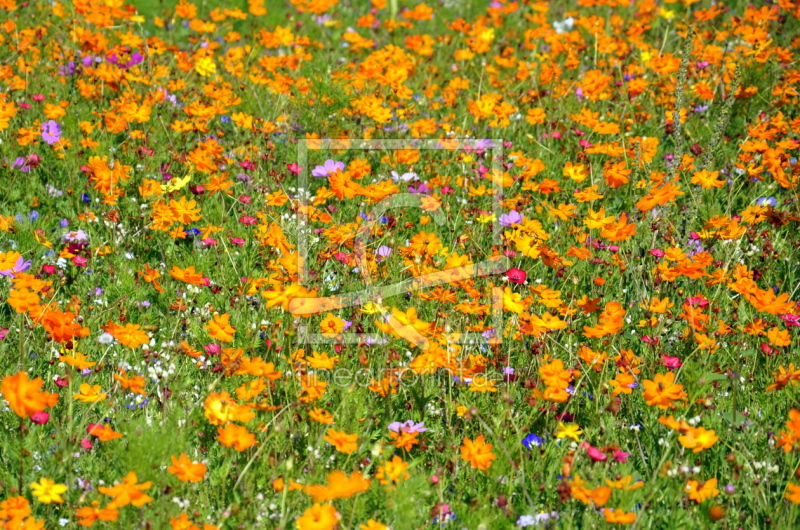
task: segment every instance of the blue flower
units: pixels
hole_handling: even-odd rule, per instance
[[[535,434],[531,433],[525,437],[522,441],[522,443],[526,448],[530,449],[534,448],[531,446],[542,447],[545,443],[544,439],[539,436]]]

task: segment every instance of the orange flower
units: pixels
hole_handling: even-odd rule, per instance
[[[795,484],[791,483],[787,483],[787,490],[785,493],[785,498],[791,502],[796,504],[800,504],[800,485]]]
[[[20,372],[15,375],[4,377],[0,386],[0,390],[11,408],[19,417],[29,417],[38,412],[42,412],[45,408],[55,406],[58,402],[58,393],[53,393],[41,392],[41,388],[44,382],[41,378],[37,378],[30,380],[27,372]]]
[[[393,486],[401,481],[406,480],[411,476],[407,471],[409,464],[401,459],[399,456],[395,455],[391,460],[386,462],[377,468],[375,477],[379,479],[380,483],[387,486]]]
[[[331,313],[327,313],[326,317],[320,324],[320,329],[324,337],[334,337],[344,330],[345,322],[342,318],[336,316]]]
[[[720,492],[716,487],[717,485],[717,478],[713,478],[701,483],[694,480],[689,480],[685,488],[689,495],[689,499],[694,501],[700,503],[709,498],[718,496]]]
[[[296,524],[298,530],[332,530],[336,527],[341,516],[332,505],[326,504],[315,504],[309,508],[297,519]]]
[[[157,280],[161,275],[160,271],[150,268],[148,264],[144,264],[144,271],[137,271],[138,274],[148,283],[152,284],[156,290],[160,292],[164,292],[164,289],[160,285]]]
[[[309,418],[319,423],[326,424],[334,424],[334,418],[332,414],[326,410],[318,408],[314,408],[313,410],[309,411]]]
[[[173,268],[169,271],[171,276],[176,279],[193,285],[200,286],[206,285],[206,280],[201,273],[196,272],[194,266],[190,266],[184,269],[181,269],[174,265]]]
[[[82,383],[79,388],[80,393],[72,394],[74,398],[84,403],[100,401],[107,399],[107,393],[102,392],[102,387],[99,385],[90,385],[86,383]]]
[[[96,365],[97,363],[88,361],[87,357],[82,353],[78,352],[74,352],[73,355],[63,355],[59,356],[59,361],[67,364],[79,370],[83,370],[91,367]]]
[[[26,313],[32,308],[37,306],[40,300],[39,296],[27,289],[21,290],[12,289],[7,300],[8,304],[18,313]]]
[[[683,385],[674,383],[675,377],[675,372],[669,372],[665,374],[656,374],[653,380],[646,380],[643,382],[644,390],[644,397],[648,405],[652,406],[656,406],[660,409],[667,409],[671,407],[674,402],[687,396],[683,389]]]
[[[180,480],[184,482],[201,482],[207,471],[207,466],[200,462],[193,462],[186,453],[182,453],[179,457],[171,456],[172,465],[167,468],[168,473],[175,475]]]
[[[136,507],[140,507],[154,500],[142,491],[152,488],[152,482],[148,481],[141,484],[137,484],[138,478],[135,472],[131,471],[120,483],[116,483],[113,487],[99,487],[98,491],[113,498],[106,509],[114,509],[126,506],[130,504]]]
[[[104,442],[109,441],[120,438],[124,435],[113,430],[110,425],[106,424],[101,425],[97,424],[90,424],[87,430],[88,434],[96,436],[100,440]]]
[[[358,434],[348,434],[344,432],[333,429],[328,429],[327,434],[323,439],[333,445],[336,449],[336,450],[345,454],[350,454],[358,449]]]
[[[99,501],[92,501],[91,506],[83,507],[76,510],[76,516],[80,519],[77,523],[83,526],[90,527],[98,520],[105,521],[117,521],[119,511],[113,508],[99,508]]]
[[[707,430],[702,427],[691,427],[687,425],[683,435],[678,438],[682,446],[690,450],[691,448],[694,453],[700,452],[713,446],[719,439],[714,430]]]
[[[327,475],[327,485],[319,485],[309,486],[305,488],[305,492],[311,496],[315,502],[322,502],[342,498],[348,498],[354,495],[368,490],[370,485],[370,480],[363,477],[360,471],[353,472],[349,477],[342,471],[333,471]]]
[[[486,444],[483,435],[479,435],[474,441],[468,438],[464,438],[463,444],[461,448],[461,459],[470,463],[471,467],[481,470],[485,470],[489,468],[496,457],[492,452],[492,444]]]
[[[236,451],[242,452],[257,443],[254,435],[244,427],[230,423],[222,427],[217,428],[218,435],[217,440],[223,445],[227,447],[233,446]]]
[[[119,382],[122,387],[136,394],[144,395],[148,394],[144,391],[145,381],[143,377],[138,375],[129,378],[124,370],[122,370],[120,375],[114,374],[113,379]]]
[[[71,340],[75,337],[84,337],[89,336],[90,332],[89,328],[81,327],[79,323],[74,322],[76,315],[69,311],[65,312],[58,310],[53,310],[45,313],[42,319],[42,325],[52,339],[59,343],[65,343]]]
[[[622,509],[606,508],[603,511],[606,522],[610,523],[631,524],[636,521],[636,514],[632,513],[625,513]]]
[[[213,425],[222,425],[229,422],[234,421],[245,423],[250,421],[256,415],[249,407],[238,404],[227,391],[221,393],[211,393],[206,399],[204,405],[204,413],[209,422]]]
[[[137,348],[142,345],[150,342],[150,337],[145,331],[141,330],[141,326],[138,324],[127,323],[125,326],[113,325],[113,327],[107,327],[106,331],[112,335],[120,344],[133,348]]]
[[[230,315],[226,313],[222,315],[215,314],[212,320],[205,327],[209,332],[209,336],[214,339],[224,342],[233,342],[233,335],[236,331],[234,327],[229,324]]]
[[[409,452],[413,447],[415,445],[419,444],[418,436],[417,432],[410,433],[408,432],[390,432],[389,435],[394,440],[390,443],[399,449],[404,449]]]

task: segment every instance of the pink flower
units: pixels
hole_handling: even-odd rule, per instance
[[[607,460],[608,456],[604,453],[598,449],[592,446],[585,441],[580,447],[587,449],[587,455],[594,461],[603,462]]]
[[[258,219],[252,216],[243,216],[239,218],[239,222],[248,226],[251,226],[256,224]]]
[[[679,357],[676,357],[664,355],[662,357],[662,363],[666,368],[671,369],[676,369],[681,367],[682,363]]]
[[[246,241],[243,239],[234,237],[230,237],[229,239],[231,244],[233,244],[242,247],[245,245]]]
[[[706,307],[710,304],[705,298],[698,296],[694,297],[687,297],[686,302],[689,305],[695,307]]]
[[[83,449],[90,450],[94,447],[91,441],[87,438],[83,438],[82,440],[81,438],[81,446]]]
[[[49,413],[42,411],[34,413],[31,417],[31,421],[36,424],[43,425],[47,423],[49,419],[50,415]]]
[[[287,164],[287,168],[292,174],[299,175],[302,171],[302,167],[295,163],[290,163],[292,164]]]
[[[664,256],[665,254],[664,250],[659,249],[655,248],[657,249],[651,249],[649,252],[652,256],[660,258]]]
[[[507,273],[508,280],[514,283],[523,283],[527,278],[526,272],[520,269],[516,268],[511,268]]]
[[[619,463],[626,463],[627,459],[630,455],[630,454],[621,450],[616,450],[614,453],[614,460]]]
[[[81,267],[85,267],[87,265],[88,261],[85,257],[81,256],[76,256],[72,258],[73,263],[77,266]]]
[[[203,243],[208,246],[216,246],[218,242],[214,239],[210,237],[209,237],[202,240]]]

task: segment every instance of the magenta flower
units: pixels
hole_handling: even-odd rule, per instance
[[[627,459],[630,455],[630,454],[621,450],[616,450],[614,453],[614,460],[619,463],[626,463]]]
[[[34,413],[31,417],[31,422],[41,425],[45,424],[48,422],[50,415],[49,413],[41,411]]]
[[[585,441],[580,447],[587,449],[587,455],[594,461],[603,462],[607,460],[608,456],[597,448],[592,446]]]

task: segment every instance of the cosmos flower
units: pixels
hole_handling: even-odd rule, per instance
[[[396,421],[389,424],[388,427],[389,430],[395,432],[415,433],[420,432],[424,432],[428,430],[424,425],[424,422],[416,423],[412,420],[408,420],[402,423]]]
[[[322,165],[316,166],[312,171],[312,176],[317,177],[326,177],[332,174],[337,172],[344,171],[346,165],[342,162],[329,159]]]
[[[44,141],[50,145],[60,142],[62,132],[58,123],[53,120],[48,121],[43,123],[41,136]]]

